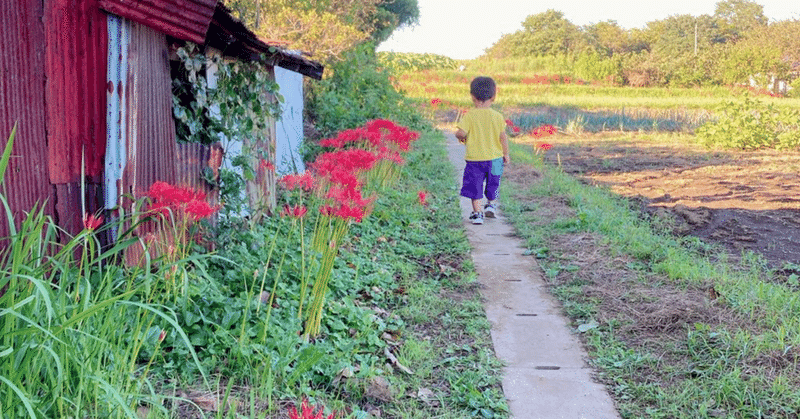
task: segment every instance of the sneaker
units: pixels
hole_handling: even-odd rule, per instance
[[[496,214],[497,208],[494,204],[487,204],[484,210],[484,214],[486,218],[496,218]]]
[[[483,224],[484,218],[484,217],[483,213],[479,212],[472,212],[472,213],[469,218],[472,222],[472,224],[478,225]]]

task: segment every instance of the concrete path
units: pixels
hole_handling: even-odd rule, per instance
[[[522,419],[613,419],[619,416],[605,388],[591,379],[592,371],[585,362],[586,355],[579,340],[573,333],[561,313],[560,304],[548,294],[538,266],[533,256],[523,256],[524,243],[514,236],[513,228],[503,219],[502,206],[497,219],[486,219],[484,225],[472,225],[467,219],[471,211],[469,199],[461,198],[460,202],[468,237],[473,249],[472,253],[488,318],[492,325],[491,336],[496,354],[506,365],[502,387],[509,404],[513,418]],[[451,132],[445,132],[450,160],[456,168],[457,183],[460,187],[464,161],[464,146],[459,143]]]

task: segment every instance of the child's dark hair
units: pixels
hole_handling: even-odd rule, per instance
[[[480,76],[473,79],[470,85],[470,92],[478,101],[486,101],[495,97],[496,91],[496,82],[490,77]]]

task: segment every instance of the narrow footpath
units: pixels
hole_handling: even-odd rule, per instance
[[[467,219],[471,211],[470,201],[462,196],[460,203],[468,238],[473,249],[472,254],[487,316],[492,325],[491,336],[496,355],[506,364],[502,386],[510,407],[512,417],[518,419],[612,419],[620,418],[604,386],[593,381],[591,377],[592,371],[585,362],[586,355],[579,340],[570,329],[558,302],[549,295],[535,259],[529,256],[523,256],[524,243],[514,235],[513,227],[504,221],[501,202],[498,218],[485,220],[484,225],[472,225]],[[444,131],[450,160],[456,169],[456,182],[460,186],[464,164],[464,146],[459,143],[452,132]]]

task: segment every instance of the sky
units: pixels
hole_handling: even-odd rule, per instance
[[[580,26],[614,19],[624,29],[644,28],[648,22],[664,19],[673,15],[687,14],[697,16],[705,14],[712,15],[719,0],[501,0],[418,0],[420,19],[418,24],[409,28],[397,29],[390,39],[379,45],[378,51],[433,53],[447,56],[456,59],[471,59],[479,56],[502,36],[522,29],[522,21],[528,16],[552,9],[562,12],[567,20]],[[772,21],[791,19],[800,19],[800,3],[796,0],[756,0],[764,9],[764,14]]]

